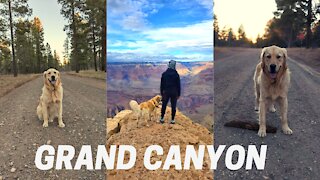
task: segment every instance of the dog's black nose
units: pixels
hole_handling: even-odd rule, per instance
[[[51,80],[54,81],[55,80],[55,76],[51,76]]]
[[[271,64],[270,67],[271,74],[272,72],[273,74],[276,70],[276,65],[275,64]]]

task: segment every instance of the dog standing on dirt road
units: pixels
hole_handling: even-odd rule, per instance
[[[63,90],[61,80],[60,73],[58,70],[51,68],[44,72],[43,75],[44,81],[44,85],[42,89],[42,94],[40,97],[39,104],[37,108],[37,114],[39,119],[44,121],[43,122],[43,127],[48,127],[48,122],[53,122],[54,118],[58,117],[58,123],[59,127],[65,127],[65,124],[63,123],[62,116],[62,108]]]
[[[288,90],[290,83],[290,72],[287,66],[287,50],[276,46],[272,46],[263,48],[260,57],[260,63],[256,67],[253,80],[254,80],[254,87],[256,99],[255,106],[255,110],[258,111],[259,109],[259,129],[258,134],[261,138],[266,136],[266,112],[268,108],[272,112],[276,111],[274,104],[275,102],[279,103],[280,109],[282,129],[285,134],[292,134],[292,130],[289,128],[288,123],[287,115],[288,107],[288,99],[287,101]]]

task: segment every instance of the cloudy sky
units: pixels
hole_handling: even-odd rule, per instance
[[[161,1],[157,0],[107,0],[107,61],[165,61],[171,59],[175,59],[181,61],[211,61],[213,54],[212,12],[213,5],[212,0],[165,0]]]

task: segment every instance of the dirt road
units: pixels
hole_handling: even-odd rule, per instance
[[[289,90],[288,101],[288,115],[289,125],[293,131],[293,135],[285,135],[281,131],[279,112],[267,114],[267,124],[275,125],[278,129],[277,134],[269,134],[264,138],[258,137],[257,132],[234,128],[228,128],[223,126],[224,123],[231,120],[243,120],[258,121],[258,115],[254,110],[254,106],[253,75],[255,66],[258,61],[260,50],[256,49],[244,49],[236,51],[232,50],[228,51],[223,55],[219,55],[220,59],[215,59],[215,85],[214,89],[215,115],[215,146],[225,144],[228,146],[235,144],[239,144],[247,147],[250,143],[259,146],[266,143],[268,146],[265,170],[261,171],[253,170],[247,171],[243,168],[238,171],[230,171],[225,167],[224,154],[218,164],[218,170],[215,171],[215,179],[310,179],[319,179],[320,177],[320,119],[320,74],[311,68],[300,63],[299,59],[290,59],[288,64],[291,71],[291,86]]]
[[[7,179],[103,179],[105,178],[104,171],[92,171],[82,170],[78,171],[62,170],[56,170],[42,171],[37,169],[34,163],[35,154],[38,147],[48,143],[57,148],[57,145],[73,145],[76,149],[76,156],[82,145],[92,145],[92,149],[96,150],[98,144],[105,144],[105,127],[106,107],[105,95],[106,93],[105,82],[101,80],[77,77],[63,74],[62,82],[64,87],[63,112],[63,117],[66,128],[59,128],[56,121],[50,123],[48,128],[42,128],[42,122],[37,119],[36,113],[36,109],[41,92],[43,82],[41,77],[25,84],[0,98],[0,177]]]

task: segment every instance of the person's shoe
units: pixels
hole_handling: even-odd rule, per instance
[[[175,120],[174,119],[170,121],[170,124],[175,124]]]
[[[160,118],[160,123],[163,124],[164,123],[164,119],[162,118]]]

